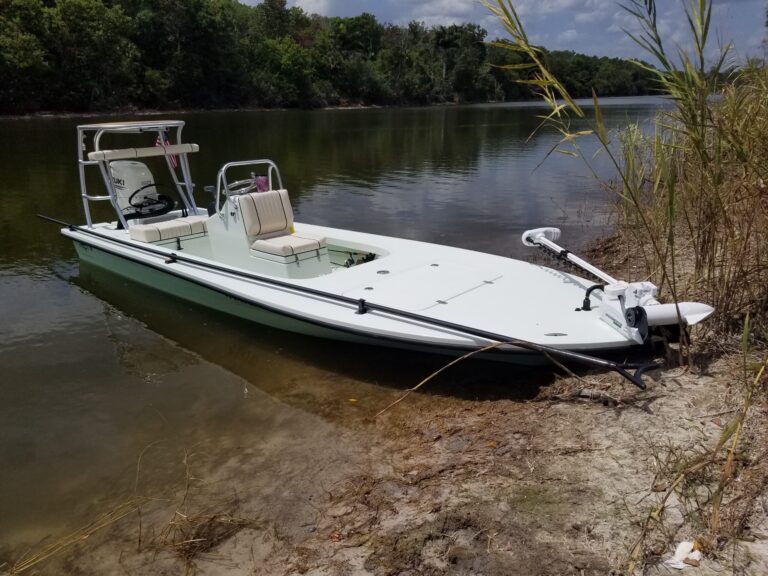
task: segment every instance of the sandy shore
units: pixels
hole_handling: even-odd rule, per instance
[[[185,480],[119,521],[40,565],[33,573],[114,574],[179,574],[191,569],[198,574],[388,574],[591,575],[620,573],[639,531],[639,524],[658,497],[653,487],[664,480],[659,463],[677,449],[683,451],[714,444],[740,400],[740,387],[732,380],[734,366],[725,358],[706,365],[700,375],[680,368],[665,370],[644,392],[630,389],[614,375],[584,376],[584,381],[543,377],[543,382],[506,389],[482,387],[445,396],[452,379],[446,378],[437,393],[419,392],[377,418],[381,404],[346,398],[347,408],[357,412],[342,428],[333,414],[320,414],[297,434],[290,421],[295,408],[263,398],[274,418],[291,435],[274,434],[267,446],[256,439],[247,445],[207,445],[186,462]],[[758,523],[766,519],[758,497],[747,512],[752,539],[708,557],[690,574],[718,574],[736,562],[740,574],[765,574],[768,569],[766,549]],[[645,545],[644,559],[651,568],[670,553],[677,540],[696,537],[701,528],[685,501],[674,499],[665,514],[666,538],[655,532]],[[756,452],[766,450],[758,435],[766,415],[766,406],[756,406],[745,434]],[[403,391],[394,389],[384,394],[395,400]]]

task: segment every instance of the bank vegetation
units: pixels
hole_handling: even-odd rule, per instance
[[[418,21],[402,26],[380,23],[370,14],[341,18],[308,14],[299,7],[288,8],[285,0],[266,0],[253,7],[231,0],[0,0],[0,115],[46,111],[92,112],[131,108],[162,109],[262,107],[317,107],[343,105],[390,105],[530,99],[534,95],[530,87],[518,83],[524,72],[497,66],[510,60],[506,50],[485,43],[487,31],[475,24],[428,27]],[[589,96],[593,88],[603,96],[648,94],[652,89],[652,73],[615,58],[587,56],[566,51],[545,52],[548,64],[561,75],[574,96]]]
[[[711,0],[690,0],[685,4],[691,50],[668,52],[659,25],[655,0],[626,0],[620,4],[636,19],[639,31],[628,35],[654,59],[655,68],[638,61],[636,65],[653,74],[656,86],[673,104],[661,110],[651,128],[634,125],[616,133],[605,129],[598,96],[593,95],[594,111],[588,115],[548,65],[540,50],[530,43],[512,0],[498,0],[485,3],[500,19],[513,40],[507,48],[530,59],[528,82],[550,106],[542,125],[562,133],[559,151],[583,157],[578,144],[581,138],[596,138],[615,169],[616,179],[603,183],[617,194],[617,234],[600,246],[614,252],[614,265],[627,268],[633,278],[650,279],[662,289],[662,297],[672,301],[698,300],[712,304],[717,310],[699,331],[696,343],[683,338],[680,356],[690,373],[703,378],[718,362],[732,367],[713,382],[727,404],[729,396],[742,396],[718,436],[692,445],[671,443],[656,453],[656,472],[647,510],[640,512],[638,535],[626,555],[625,568],[627,574],[643,573],[685,533],[711,559],[726,557],[725,548],[748,536],[749,528],[766,519],[762,506],[768,474],[760,462],[765,450],[756,441],[768,427],[765,416],[768,325],[768,151],[765,136],[768,125],[768,73],[763,63],[748,62],[730,70],[730,46],[723,46],[715,60],[707,57],[713,33]],[[572,129],[574,119],[579,121],[580,130]],[[655,552],[649,542],[660,541]]]

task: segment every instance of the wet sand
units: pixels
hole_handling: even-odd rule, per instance
[[[466,386],[476,368],[468,364],[441,378],[434,389],[416,393],[377,418],[374,414],[403,393],[402,387],[383,386],[373,394],[353,394],[343,386],[317,404],[318,389],[310,382],[298,382],[270,396],[242,381],[252,418],[269,422],[269,435],[252,434],[242,428],[206,438],[180,438],[146,447],[134,487],[90,507],[94,516],[134,496],[150,498],[136,511],[37,567],[36,573],[49,573],[202,574],[387,574],[600,575],[619,572],[639,531],[638,524],[653,502],[659,454],[668,446],[692,447],[714,443],[728,418],[722,415],[738,406],[739,390],[728,380],[734,366],[718,360],[698,376],[681,369],[667,370],[644,392],[632,389],[613,375],[585,375],[590,389],[603,395],[595,400],[572,392],[584,388],[586,382],[539,373],[526,375],[540,380],[527,386],[508,371],[507,381]],[[743,574],[764,574],[766,557],[758,542],[743,544],[737,556]],[[670,508],[668,521],[674,539],[693,537],[678,504]],[[730,559],[707,559],[695,574],[720,574]],[[649,542],[662,557],[670,553],[667,542]],[[198,548],[189,543],[197,539],[207,541]]]

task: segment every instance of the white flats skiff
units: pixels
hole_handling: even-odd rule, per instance
[[[187,158],[199,148],[181,141],[183,121],[155,121],[96,124],[78,126],[78,162],[86,224],[79,226],[63,223],[62,234],[72,239],[81,259],[178,297],[259,323],[295,332],[344,341],[453,354],[483,349],[485,357],[526,362],[553,354],[567,360],[601,365],[624,372],[625,367],[586,355],[638,346],[648,341],[656,326],[697,324],[714,310],[701,303],[661,304],[655,299],[657,288],[648,282],[629,283],[617,280],[557,245],[559,229],[545,228],[524,232],[522,242],[548,251],[582,270],[576,275],[517,260],[451,247],[295,222],[290,200],[276,165],[268,159],[228,163],[219,172],[207,210],[197,206]],[[98,201],[109,202],[115,210],[115,221],[93,223],[89,205]],[[87,187],[86,172],[99,171],[105,189],[93,195]],[[167,173],[166,186],[153,178],[158,166]],[[105,148],[104,142],[126,141],[133,147]]]

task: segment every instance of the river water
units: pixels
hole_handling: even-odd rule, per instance
[[[76,172],[76,125],[100,118],[0,119],[0,564],[16,557],[21,549],[67,533],[117,497],[135,492],[143,482],[160,484],[179,477],[184,453],[202,443],[224,459],[241,444],[263,443],[262,468],[275,470],[282,459],[302,459],[305,475],[327,462],[327,453],[300,447],[322,443],[318,435],[353,428],[392,399],[393,392],[416,383],[440,362],[406,354],[335,345],[263,329],[182,303],[98,270],[80,269],[71,244],[58,234],[57,227],[34,217],[37,212],[79,224],[83,219]],[[199,143],[201,152],[190,157],[197,188],[214,182],[217,169],[226,161],[266,157],[276,160],[292,199],[297,220],[523,257],[522,230],[551,224],[563,228],[565,245],[576,247],[608,230],[611,199],[579,160],[556,153],[539,166],[558,138],[553,132],[530,136],[544,110],[526,103],[453,107],[354,110],[174,113],[186,122],[185,140]],[[662,102],[655,98],[606,99],[603,112],[608,126],[620,127],[631,121],[648,122]],[[491,371],[447,383],[452,394],[470,395],[478,380],[491,379],[491,386],[509,386],[508,376]],[[611,176],[605,158],[591,159],[598,174]],[[591,158],[594,150],[587,141],[584,153]]]

